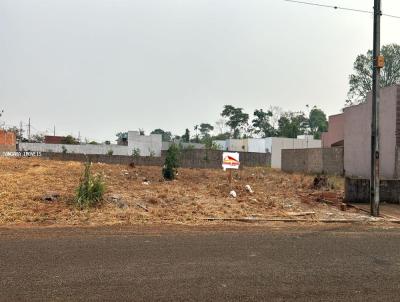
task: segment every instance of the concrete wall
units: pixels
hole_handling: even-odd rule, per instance
[[[343,175],[344,170],[343,157],[343,148],[339,147],[333,148],[321,148],[299,149],[282,149],[282,171],[289,172],[310,173],[323,174],[321,173],[337,175]]]
[[[114,145],[116,144],[109,145],[101,144],[97,145],[87,144],[81,145],[55,144],[33,143],[19,143],[19,150],[24,151],[48,152],[63,153],[63,145],[67,152],[67,153],[90,154],[107,154],[111,150],[113,151],[113,155],[130,155],[128,151],[128,147],[126,146]]]
[[[248,152],[252,152],[263,153],[267,152],[266,149],[266,140],[263,138],[248,138],[247,140],[248,148]]]
[[[331,147],[333,143],[334,144],[344,140],[344,114],[339,114],[335,115],[329,116],[328,131],[323,133],[321,138],[322,140],[322,147],[327,148]]]
[[[42,153],[42,157],[56,160],[79,161],[85,161],[88,159],[93,162],[100,162],[114,164],[122,164],[127,165],[131,163],[135,163],[135,165],[156,166],[162,167],[165,161],[166,151],[163,151],[161,157],[139,157],[127,156],[89,155],[66,153],[68,154],[56,153]],[[223,151],[215,150],[197,150],[182,150],[180,158],[180,166],[186,168],[211,168],[222,169],[222,155]],[[240,153],[241,168],[246,167],[262,166],[266,167],[270,166],[270,153],[250,153]]]
[[[370,199],[370,180],[366,179],[354,178],[346,177],[345,182],[345,201],[349,202],[360,203],[368,203]],[[380,181],[380,199],[382,202],[395,203],[400,203],[400,179],[384,179]]]
[[[214,140],[213,143],[214,143],[218,146],[218,150],[221,150],[225,151],[227,147],[226,141],[224,140]]]
[[[155,156],[161,156],[162,144],[162,135],[160,134],[140,135],[139,131],[128,131],[128,154],[132,154],[135,149],[140,149],[140,156],[149,156],[153,154]]]
[[[371,94],[368,94],[367,103],[362,104],[350,107],[344,109],[344,121],[345,125],[344,138],[344,159],[345,175],[350,176],[369,178],[370,174],[371,114],[371,103],[372,99]],[[398,99],[400,92],[400,85],[387,87],[381,90],[380,117],[380,132],[381,136],[380,141],[380,164],[381,176],[384,178],[392,178],[396,176],[396,118]]]
[[[271,167],[274,168],[280,169],[282,160],[281,159],[281,154],[283,149],[293,149],[316,148],[321,148],[321,140],[309,140],[297,139],[277,137],[267,138],[266,144],[266,148],[271,150],[272,157],[271,160]]]
[[[178,142],[162,142],[162,150],[168,150],[169,147],[174,143],[179,145],[182,146],[183,149],[205,149],[205,144],[195,143],[185,143],[177,141]]]
[[[226,140],[226,145],[227,151],[240,152],[248,152],[248,144],[247,139],[230,139]]]

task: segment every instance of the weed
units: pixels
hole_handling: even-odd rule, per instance
[[[76,203],[81,209],[85,207],[89,207],[97,205],[101,201],[102,201],[105,189],[105,185],[101,176],[102,175],[92,175],[91,170],[91,162],[86,162],[84,172],[79,185],[76,192],[76,197],[75,199]]]

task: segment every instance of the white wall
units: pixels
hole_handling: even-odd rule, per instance
[[[20,143],[19,146],[20,150],[28,151],[45,152],[50,152],[63,153],[63,145],[67,152],[68,153],[95,154],[107,154],[111,150],[113,151],[113,155],[129,155],[127,146],[123,146],[112,144],[113,145],[98,144],[100,145],[85,144],[79,145],[57,144],[32,143],[31,143]]]
[[[271,137],[271,167],[279,169],[281,168],[281,149],[295,149],[316,148],[321,148],[322,145],[321,140],[308,139],[297,139],[278,137]]]
[[[266,153],[266,139],[262,138],[251,138],[247,139],[248,148],[248,152],[265,153]]]
[[[141,156],[148,156],[152,154],[152,152],[154,156],[161,156],[162,144],[162,135],[160,134],[140,135],[139,131],[128,131],[128,151],[130,156],[134,149],[139,149]]]
[[[224,140],[215,140],[212,142],[218,146],[218,150],[222,150],[225,151],[227,147],[226,141]]]
[[[226,140],[226,147],[228,151],[241,152],[248,152],[248,144],[247,139],[230,139]]]

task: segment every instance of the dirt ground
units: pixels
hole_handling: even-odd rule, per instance
[[[178,179],[170,182],[163,181],[161,177],[161,167],[132,167],[119,165],[93,164],[92,172],[103,174],[106,185],[106,192],[104,200],[98,207],[81,210],[74,205],[75,192],[84,168],[83,163],[46,160],[38,158],[0,158],[0,225],[106,225],[156,223],[189,224],[194,225],[216,223],[205,219],[212,218],[257,218],[257,219],[278,217],[283,218],[303,218],[311,220],[326,219],[365,219],[367,215],[354,209],[343,211],[332,201],[340,200],[343,194],[343,178],[330,178],[327,185],[320,189],[312,188],[314,175],[288,174],[268,168],[247,168],[234,172],[232,186],[228,184],[227,172],[220,170],[188,169],[179,169]],[[60,196],[55,200],[51,201],[42,200],[44,196],[55,193]],[[230,196],[231,189],[237,193],[236,199]],[[246,190],[245,185],[250,185],[253,192]]]

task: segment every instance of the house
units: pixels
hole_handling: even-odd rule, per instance
[[[62,144],[64,142],[65,138],[65,136],[44,136],[44,143],[47,144]]]
[[[15,132],[10,131],[0,130],[0,151],[3,152],[15,151],[16,149],[16,136]]]
[[[322,147],[326,148],[338,146],[343,146],[344,144],[344,115],[342,112],[341,114],[337,114],[335,115],[329,116],[328,127],[328,131],[323,133],[321,137],[322,141]]]

